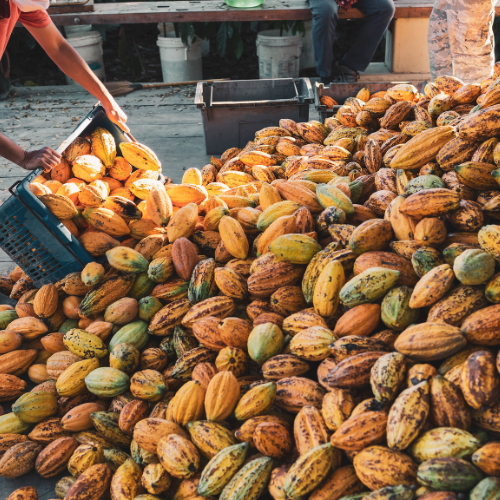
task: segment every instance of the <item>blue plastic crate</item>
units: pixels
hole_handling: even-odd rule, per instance
[[[55,282],[72,272],[80,272],[86,264],[95,260],[61,222],[37,198],[29,189],[30,182],[43,172],[41,168],[29,174],[24,180],[17,182],[8,189],[12,195],[0,208],[0,246],[9,256],[33,281],[36,287]],[[131,142],[132,138],[109,120],[101,106],[97,105],[76,128],[70,136],[59,146],[58,151],[62,152],[79,136],[90,133],[97,127],[107,128],[114,137],[117,145],[122,142]]]

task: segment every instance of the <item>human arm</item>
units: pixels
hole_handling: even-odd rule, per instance
[[[100,101],[104,108],[109,119],[116,124],[126,132],[130,132],[126,124],[127,116],[113,98],[102,83],[95,75],[83,59],[61,34],[54,24],[51,22],[47,26],[43,27],[25,26],[28,30],[58,67],[67,75],[79,84]]]
[[[59,164],[61,156],[56,151],[49,147],[41,148],[43,149],[28,152],[24,150],[10,139],[2,134],[0,132],[0,156],[1,156],[27,170],[33,170],[40,167],[47,171]]]

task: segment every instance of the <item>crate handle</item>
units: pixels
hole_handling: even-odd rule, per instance
[[[9,191],[14,197],[15,195],[14,191],[13,191],[15,187],[19,185],[22,181],[18,180],[19,181],[16,181],[13,185],[8,188]]]
[[[69,231],[64,225],[60,222],[58,226],[60,230],[61,236],[64,236],[65,241],[66,245],[69,245],[72,241],[71,233]]]
[[[204,82],[199,82],[197,85],[195,97],[195,104],[198,108],[205,107],[205,104],[203,98],[203,92]]]
[[[310,81],[309,78],[304,78],[304,82],[307,88],[309,96],[314,96],[312,86]]]

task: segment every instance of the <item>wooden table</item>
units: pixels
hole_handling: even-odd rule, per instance
[[[54,14],[50,15],[56,25],[103,24],[117,23],[122,24],[173,22],[207,22],[240,21],[306,20],[311,19],[310,4],[304,0],[265,0],[263,5],[257,8],[241,9],[229,7],[221,0],[191,0],[193,1],[108,3],[95,4],[93,12]],[[396,11],[395,18],[428,18],[432,9],[432,2],[415,0],[396,0]],[[357,18],[364,17],[362,13],[356,9],[348,11],[341,9],[338,15],[342,18]]]

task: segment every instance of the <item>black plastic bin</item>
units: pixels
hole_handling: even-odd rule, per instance
[[[322,122],[327,118],[333,116],[349,96],[354,98],[361,88],[366,88],[373,94],[379,91],[385,91],[399,83],[408,83],[414,85],[421,93],[425,83],[420,82],[375,82],[377,83],[331,84],[328,88],[321,83],[316,83],[314,95],[316,109]],[[339,105],[329,109],[324,105],[320,103],[321,96],[328,96],[333,98]]]
[[[197,84],[195,104],[201,111],[203,121],[206,149],[206,154],[217,155],[232,147],[238,147],[243,148],[249,141],[253,140],[256,131],[265,127],[278,125],[280,119],[285,118],[300,122],[309,121],[309,107],[314,101],[313,90],[309,78],[286,78],[280,79],[228,81],[214,82],[210,84],[204,81]]]
[[[95,260],[61,222],[37,198],[29,189],[30,182],[43,172],[41,168],[29,174],[24,180],[17,182],[8,189],[12,195],[0,208],[0,246],[9,256],[33,281],[36,287],[55,282],[70,273],[81,271],[86,264]],[[131,142],[132,138],[126,134],[108,119],[101,105],[97,105],[76,128],[70,136],[59,146],[58,151],[62,152],[72,143],[75,138],[85,133],[91,133],[96,127],[105,127],[114,137],[117,145],[121,142]]]

